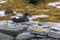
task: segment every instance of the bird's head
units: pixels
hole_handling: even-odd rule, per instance
[[[24,16],[27,17],[28,16],[32,16],[28,13],[24,13],[23,17]]]

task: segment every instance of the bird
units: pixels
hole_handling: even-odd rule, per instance
[[[12,18],[11,18],[13,22],[28,22],[29,20],[28,16],[31,14],[27,13],[24,13],[24,15],[22,16],[16,16]]]

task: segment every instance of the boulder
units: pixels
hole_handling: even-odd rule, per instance
[[[52,38],[60,38],[60,31],[51,30],[50,32],[49,30],[48,36]]]
[[[0,40],[13,40],[13,38],[11,36],[1,33],[0,34]]]
[[[28,32],[20,34],[16,37],[16,40],[24,40],[33,38],[35,35],[31,34]]]

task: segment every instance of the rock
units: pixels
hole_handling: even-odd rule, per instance
[[[55,31],[51,30],[48,34],[49,37],[56,38],[60,38],[60,32],[59,31]]]
[[[46,38],[42,38],[36,39],[37,38],[33,39],[30,40],[34,40],[58,40],[58,39]]]
[[[16,40],[21,40],[33,38],[35,35],[31,34],[27,32],[25,33],[19,34],[16,38]]]
[[[13,38],[11,36],[1,33],[0,34],[0,40],[13,40]]]
[[[38,31],[37,29],[39,28],[38,27],[34,28],[36,29],[29,28],[28,32],[29,31],[31,33],[41,35],[46,35],[49,31],[50,29],[49,28],[47,29],[48,28],[44,29],[43,27],[43,31],[41,27]]]

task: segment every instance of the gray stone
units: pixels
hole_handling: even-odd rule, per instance
[[[33,38],[35,35],[31,34],[27,32],[25,33],[19,34],[16,38],[16,40],[21,40]]]
[[[51,30],[48,34],[49,37],[56,38],[60,38],[60,32]]]
[[[14,39],[10,36],[5,34],[0,33],[0,40],[12,40]]]
[[[46,38],[41,38],[43,39],[40,38],[38,39],[34,38],[36,39],[30,39],[33,40],[58,40],[58,39]]]

